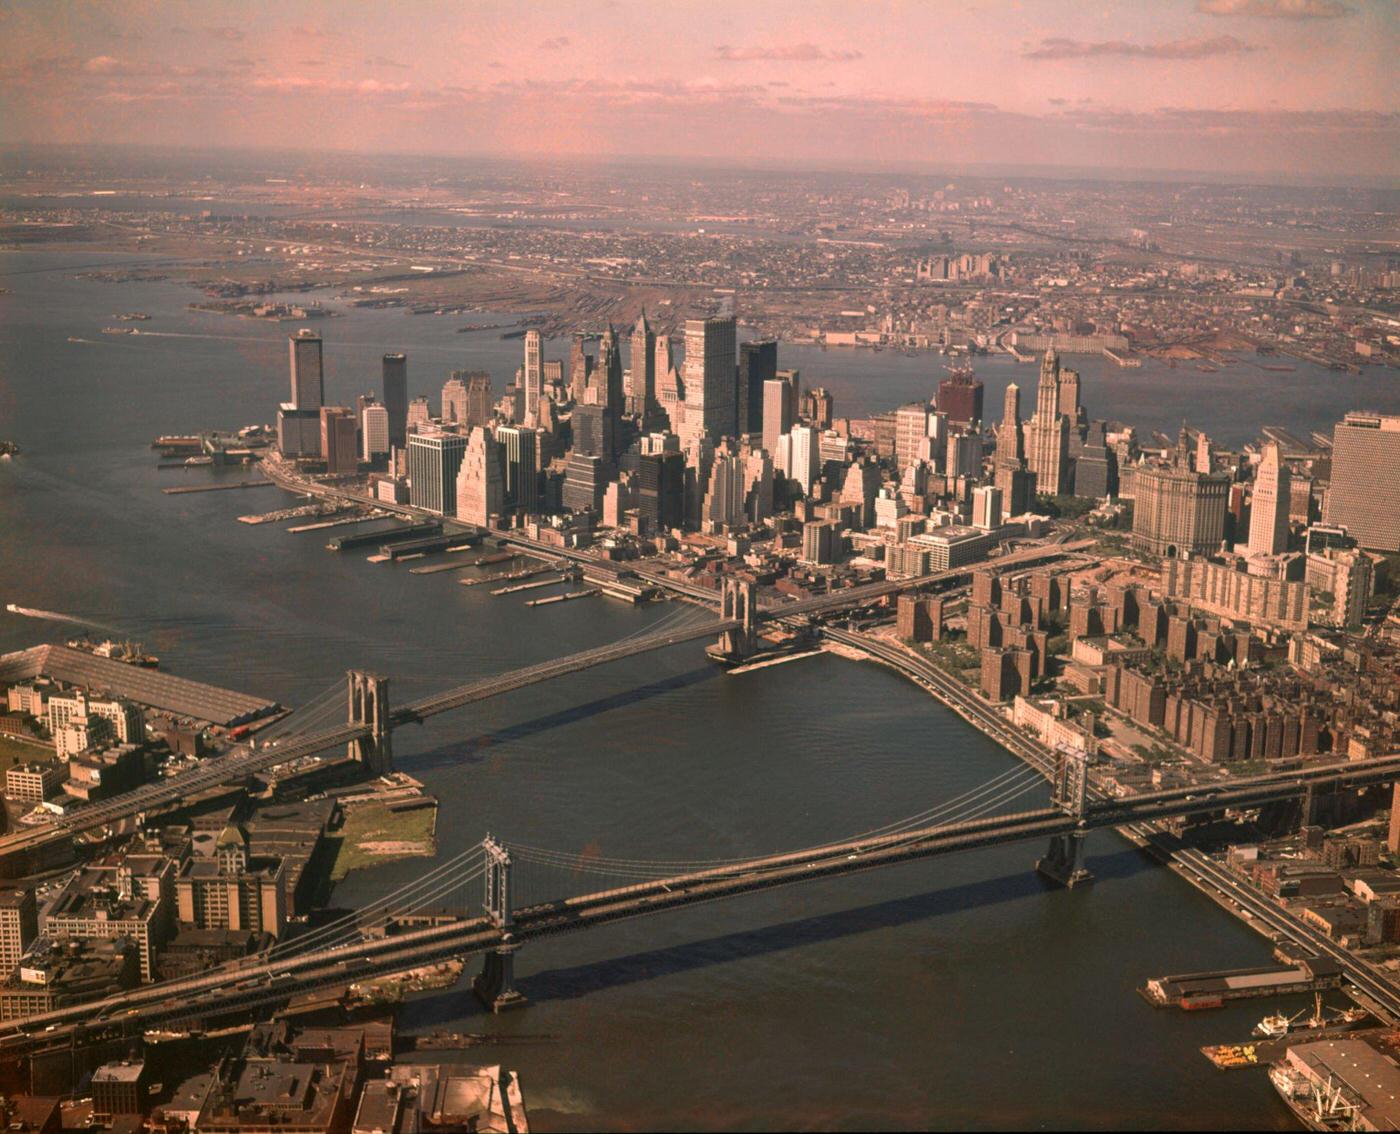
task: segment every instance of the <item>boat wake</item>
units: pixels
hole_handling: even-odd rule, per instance
[[[27,617],[105,630],[112,630],[113,628],[105,624],[91,620],[46,610],[25,607],[14,603],[9,603],[6,607],[7,612]]]

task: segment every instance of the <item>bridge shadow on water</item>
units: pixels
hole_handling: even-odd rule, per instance
[[[396,758],[396,765],[406,771],[414,772],[449,766],[481,763],[487,759],[490,749],[499,745],[523,741],[559,728],[677,691],[723,675],[723,671],[717,666],[707,665],[632,689],[517,723],[506,728],[466,737],[460,741]]]
[[[1055,888],[1030,868],[1025,871],[892,900],[586,964],[531,973],[520,972],[530,964],[528,947],[517,960],[516,987],[532,1001],[569,1000],[606,990],[748,958],[770,955],[801,947],[916,923],[958,912],[1023,900]],[[1130,847],[1086,859],[1098,885],[1124,880],[1158,866],[1154,861],[1138,849]],[[414,1000],[414,1028],[462,1016],[466,1000],[472,1000],[468,1012],[476,1013],[476,1001],[455,991]]]

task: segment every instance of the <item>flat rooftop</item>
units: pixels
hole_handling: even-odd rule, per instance
[[[0,684],[11,684],[44,676],[68,685],[84,687],[95,693],[125,698],[142,705],[228,728],[278,711],[277,702],[110,659],[71,647],[49,644],[0,656]]]

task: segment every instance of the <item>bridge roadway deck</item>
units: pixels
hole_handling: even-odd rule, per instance
[[[50,823],[0,836],[0,857],[33,849],[66,838],[98,830],[151,809],[180,801],[198,792],[234,782],[280,764],[307,757],[371,736],[367,727],[348,724],[278,745],[239,751],[205,760],[199,767],[79,810]],[[735,620],[714,620],[692,627],[636,637],[480,680],[405,705],[390,713],[392,725],[416,721],[571,673],[702,638],[709,638],[740,625]]]

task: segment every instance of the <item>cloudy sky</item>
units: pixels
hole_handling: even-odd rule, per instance
[[[112,141],[428,153],[550,155],[673,155],[834,165],[988,163],[1400,176],[1400,0],[586,0],[369,3],[365,0],[130,0],[124,3],[0,0],[0,143]]]

